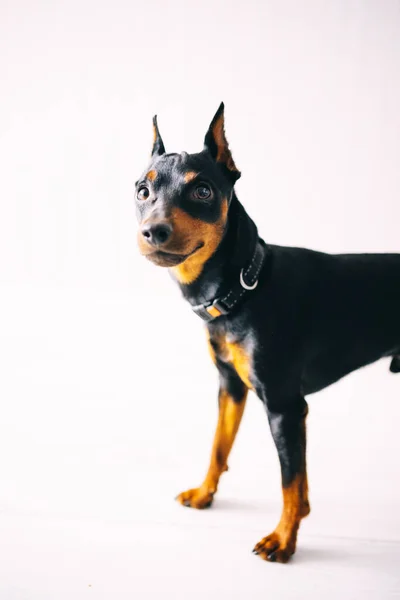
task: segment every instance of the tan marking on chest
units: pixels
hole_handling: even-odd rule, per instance
[[[217,339],[217,354],[221,359],[223,361],[231,364],[244,384],[250,389],[254,388],[250,380],[251,374],[251,357],[241,345],[235,342],[228,342],[225,336],[224,336]],[[214,350],[209,342],[211,355],[215,363],[215,359]]]
[[[243,382],[248,388],[252,388],[252,385],[250,381],[250,358],[246,352],[243,347],[238,344],[226,342],[226,347],[228,351],[230,357],[230,361],[235,369],[240,378]]]

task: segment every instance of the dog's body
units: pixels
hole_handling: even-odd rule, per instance
[[[205,151],[196,155],[166,155],[156,124],[151,166],[138,184],[138,211],[141,227],[139,242],[142,252],[157,264],[168,266],[194,310],[207,321],[210,352],[220,375],[219,417],[209,469],[203,484],[177,496],[182,504],[199,508],[210,506],[221,474],[227,467],[227,459],[244,410],[248,389],[253,390],[265,405],[281,465],[284,506],[281,519],[275,531],[256,545],[254,551],[267,560],[286,562],[295,551],[297,532],[301,518],[309,513],[305,450],[306,446],[305,420],[308,410],[304,397],[320,390],[352,371],[386,356],[392,358],[391,371],[400,371],[400,254],[373,254],[331,255],[304,249],[268,245],[258,236],[257,229],[236,196],[232,186],[239,176],[224,135],[223,104],[211,123],[205,139]]]

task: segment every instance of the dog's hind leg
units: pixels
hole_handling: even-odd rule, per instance
[[[390,371],[393,373],[399,373],[400,371],[400,354],[393,356],[390,366]]]

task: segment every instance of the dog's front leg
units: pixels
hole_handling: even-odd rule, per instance
[[[283,506],[281,518],[274,532],[262,539],[255,547],[253,551],[265,560],[285,563],[295,551],[298,528],[301,519],[309,514],[310,510],[308,498],[308,490],[306,468],[306,427],[305,422],[308,409],[304,400],[302,405],[287,409],[282,412],[273,412],[268,409],[268,416],[272,433],[278,452],[280,462],[282,478]]]
[[[219,393],[219,416],[212,449],[210,463],[206,476],[202,485],[198,488],[191,489],[178,495],[176,499],[183,505],[199,509],[206,508],[211,505],[214,495],[217,490],[219,480],[222,473],[227,470],[227,460],[242,418],[246,402],[247,389],[238,378],[237,380],[221,380],[221,385]]]

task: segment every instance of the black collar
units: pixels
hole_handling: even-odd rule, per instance
[[[249,262],[238,273],[237,280],[233,282],[228,292],[222,296],[215,299],[199,305],[192,306],[192,310],[205,321],[209,322],[221,316],[231,313],[236,307],[238,303],[243,301],[258,286],[258,277],[262,268],[266,254],[266,245],[256,234],[255,239],[255,245]]]

